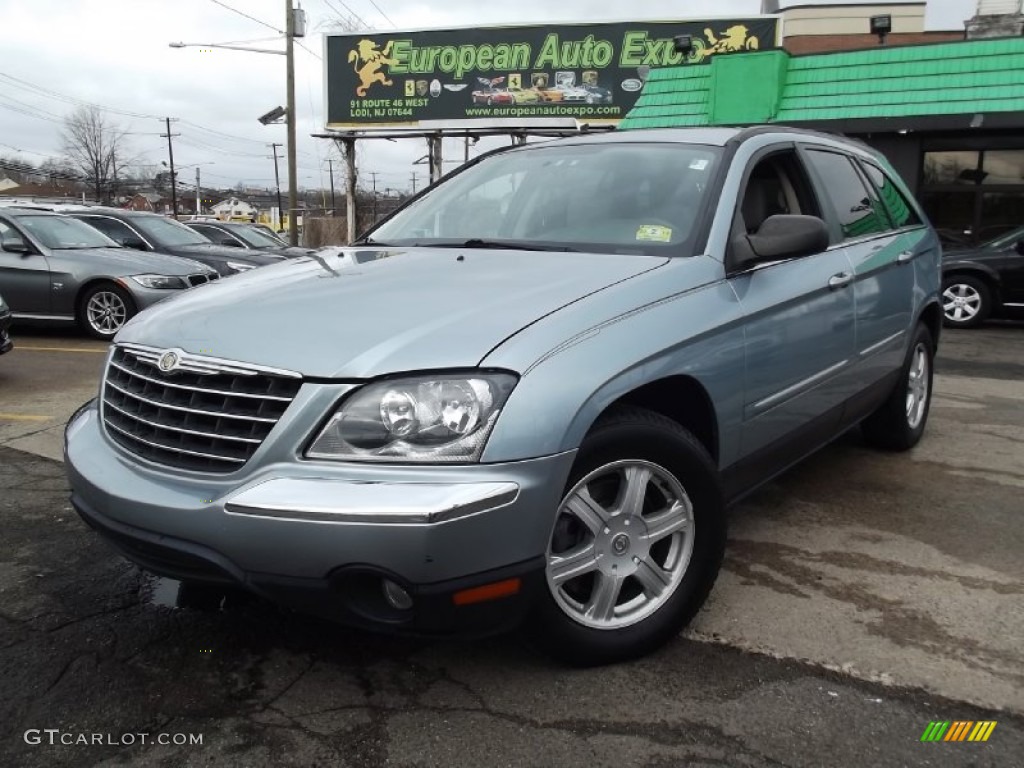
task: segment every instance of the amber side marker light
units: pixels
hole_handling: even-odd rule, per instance
[[[456,592],[452,598],[455,605],[460,606],[484,602],[516,594],[521,590],[521,578],[513,578],[477,587]]]

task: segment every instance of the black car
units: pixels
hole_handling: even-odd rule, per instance
[[[977,326],[990,317],[1008,317],[1019,314],[1024,316],[1024,227],[1019,227],[975,248],[948,251],[944,254],[942,298],[946,326],[964,328]]]
[[[205,221],[190,221],[184,223],[190,228],[206,237],[213,243],[228,247],[251,250],[291,257],[307,255],[311,249],[291,247],[272,237],[250,224],[235,222]]]
[[[12,350],[13,344],[8,334],[8,330],[11,324],[12,318],[12,314],[10,309],[6,304],[1,294],[0,297],[0,355]]]
[[[91,225],[121,245],[126,247],[184,257],[200,262],[215,269],[221,276],[227,276],[257,267],[282,261],[285,257],[280,254],[264,253],[257,251],[246,251],[214,244],[205,237],[173,219],[158,214],[111,208],[91,207],[78,210],[64,210],[63,212]]]

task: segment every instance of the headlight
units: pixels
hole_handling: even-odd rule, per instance
[[[453,374],[397,379],[374,383],[357,392],[339,407],[313,442],[306,454],[308,458],[386,462],[461,463],[478,461],[501,409],[518,380],[514,375],[506,373],[482,373],[473,375]]]
[[[152,289],[183,289],[189,287],[181,277],[145,274],[141,275],[130,276],[132,280],[144,287]]]
[[[250,270],[254,268],[254,265],[250,264],[228,261],[226,263],[227,267],[235,272],[242,272]]]

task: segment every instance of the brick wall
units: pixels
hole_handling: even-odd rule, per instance
[[[879,46],[877,36],[869,33],[861,34],[815,35],[787,36],[783,42],[783,48],[793,55],[815,53],[822,53],[869,48]],[[890,46],[964,40],[964,33],[960,31],[934,31],[930,32],[889,34],[886,39],[886,45]]]

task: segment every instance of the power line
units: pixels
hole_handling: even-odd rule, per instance
[[[220,0],[211,0],[213,3],[259,24],[283,35],[283,31],[275,27],[270,24],[233,7],[228,5]]]
[[[376,0],[369,0],[371,4],[377,11],[392,27],[397,28],[397,26],[387,15],[375,1]]]
[[[342,0],[337,0],[349,13],[348,19],[328,0],[322,0],[335,14],[341,21],[350,24],[353,20],[361,25],[365,28],[369,28],[370,25],[363,19],[349,6]]]

